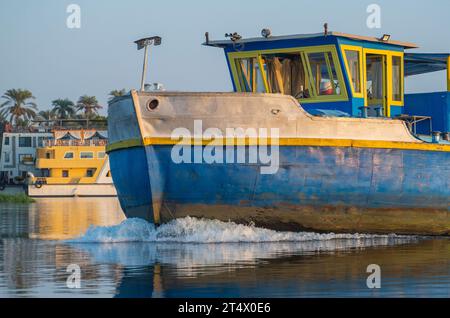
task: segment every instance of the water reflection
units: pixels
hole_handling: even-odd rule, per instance
[[[125,217],[116,198],[69,198],[47,199],[39,199],[33,204],[29,206],[29,237],[33,239],[50,240],[61,240],[73,238],[83,233],[91,226],[106,226],[118,224],[125,219]]]
[[[366,237],[349,239],[319,239],[315,235],[312,240],[292,242],[201,244],[166,242],[136,242],[103,244],[93,243],[69,243],[63,240],[76,237],[85,232],[90,225],[107,226],[120,223],[124,217],[115,198],[103,199],[42,199],[31,205],[0,205],[0,297],[241,297],[344,297],[348,296],[375,297],[395,296],[428,297],[450,297],[450,240],[446,239],[391,237]],[[382,269],[382,289],[373,291],[366,288],[366,269],[368,264],[379,264]],[[66,284],[67,274],[66,269],[69,264],[78,264],[82,271],[82,288],[77,290],[67,289]],[[181,233],[204,239],[204,235],[195,236],[195,225],[187,230],[170,228],[174,235]],[[242,229],[231,229],[225,226],[224,231],[238,235]],[[207,224],[202,224],[201,230],[205,231]]]

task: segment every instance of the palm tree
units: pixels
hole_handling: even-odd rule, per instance
[[[38,118],[42,120],[54,120],[55,118],[55,112],[54,114],[53,110],[48,110],[44,111],[40,111],[37,115]]]
[[[126,89],[122,89],[120,90],[113,90],[109,93],[110,99],[109,97],[109,101],[113,100],[114,98],[124,96],[126,93]]]
[[[95,96],[89,96],[85,95],[80,97],[77,103],[77,110],[83,112],[85,118],[91,118],[96,115],[98,115],[98,110],[103,108],[103,107],[99,105],[97,100]]]
[[[40,111],[37,115],[36,117],[41,120],[50,121],[52,121],[56,119],[54,112],[51,110],[48,110],[44,111]],[[49,127],[53,126],[53,123],[51,122],[43,122],[45,123],[40,123],[40,125],[45,127]]]
[[[2,98],[7,100],[2,104],[0,104],[0,114],[5,118],[9,118],[10,123],[17,123],[19,119],[23,119],[23,123],[28,121],[36,116],[37,106],[33,101],[35,98],[32,93],[28,90],[16,89],[11,89],[6,91]]]
[[[55,116],[59,119],[67,119],[71,118],[75,115],[76,111],[75,108],[75,104],[70,100],[66,98],[64,99],[57,99],[52,101],[52,107],[53,105],[52,111]]]

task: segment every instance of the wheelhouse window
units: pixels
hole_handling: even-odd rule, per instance
[[[73,159],[74,157],[74,153],[72,152],[66,152],[64,156],[64,159]]]
[[[308,98],[310,95],[307,84],[305,68],[299,53],[290,53],[286,54],[268,54],[262,55],[262,59],[266,75],[267,73],[268,90],[272,93],[279,93],[293,96],[297,98]]]
[[[258,59],[253,57],[249,58],[241,58],[235,60],[237,72],[238,72],[239,84],[242,92],[265,92],[265,86]]]
[[[98,152],[97,155],[98,158],[101,159],[105,158],[106,155],[105,152]]]
[[[308,54],[308,57],[311,69],[312,76],[312,80],[314,84],[317,95],[340,95],[340,89],[333,61],[330,52],[321,52],[319,53],[312,53]]]
[[[347,94],[335,47],[332,45],[282,50],[270,50],[254,52],[241,52],[229,53],[230,62],[237,91],[246,92],[263,92],[284,94],[293,96],[298,99],[317,101],[323,100],[334,101],[347,100]],[[361,91],[361,82],[359,86]]]
[[[361,63],[361,56],[360,52],[355,50],[345,49],[345,55],[346,61],[348,68],[348,75],[351,82],[353,88],[353,92],[357,94],[362,94],[363,92],[362,88],[361,69],[362,64]]]
[[[398,102],[402,102],[403,89],[402,84],[402,72],[403,74],[402,65],[403,65],[401,56],[393,56],[392,59],[392,100]]]

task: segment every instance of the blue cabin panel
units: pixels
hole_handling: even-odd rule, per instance
[[[450,92],[435,92],[433,93],[428,93],[406,94],[405,97],[405,106],[404,113],[409,115],[428,116],[432,117],[432,131],[450,132]],[[430,126],[428,120],[417,124],[417,134],[430,134]]]

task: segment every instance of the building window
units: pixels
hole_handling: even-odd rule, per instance
[[[10,137],[5,137],[4,144],[6,146],[10,145]]]
[[[62,170],[62,177],[64,178],[68,178],[69,176],[69,171],[67,170]]]
[[[98,152],[97,155],[99,159],[101,159],[105,158],[106,155],[105,152]]]
[[[32,145],[32,138],[30,137],[19,137],[19,147],[31,147]]]
[[[87,169],[86,176],[87,177],[93,177],[96,169],[92,168],[93,169]]]
[[[32,154],[20,154],[19,157],[19,162],[22,164],[33,164],[34,162],[34,158]]]
[[[64,156],[64,159],[73,159],[74,157],[74,153],[72,152],[66,152]]]
[[[45,145],[44,144],[45,137],[38,137],[38,147],[41,148]]]
[[[83,159],[92,159],[93,157],[93,152],[81,152],[80,154],[80,158]]]
[[[10,163],[11,158],[10,157],[10,153],[8,152],[4,152],[4,162],[6,163]]]

